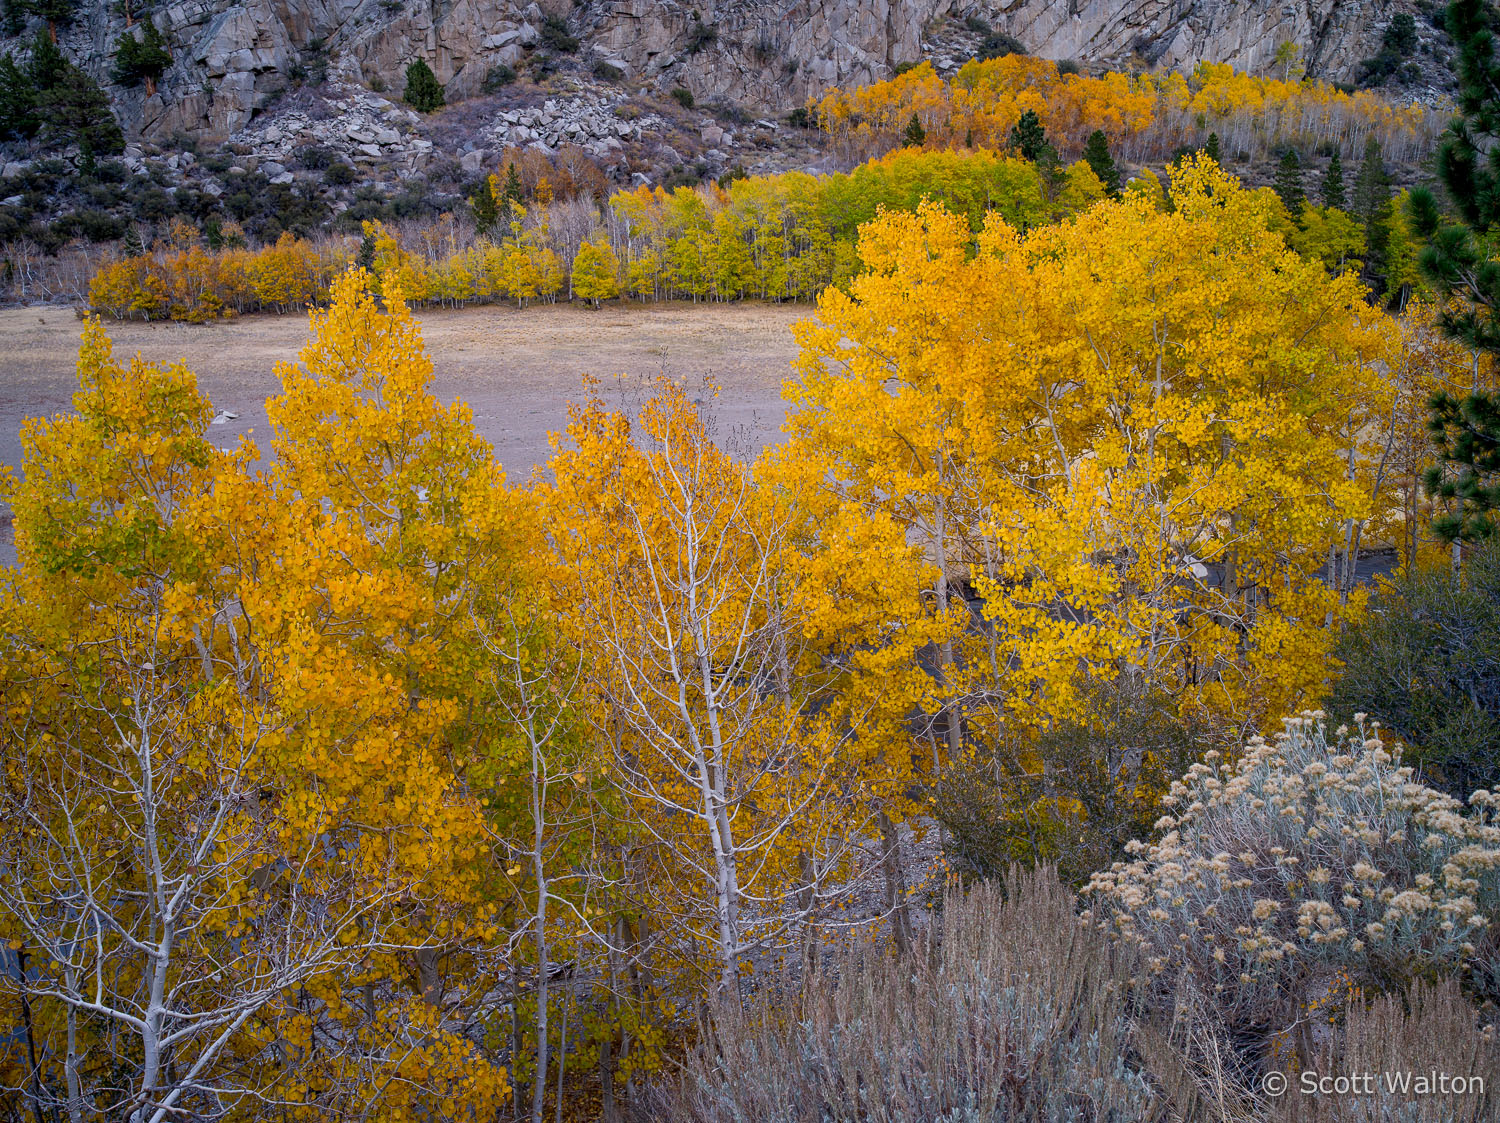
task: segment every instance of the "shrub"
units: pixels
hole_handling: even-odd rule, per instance
[[[559,65],[557,55],[550,51],[544,50],[537,50],[531,54],[526,63],[534,81],[541,82],[558,72]]]
[[[482,87],[483,93],[492,94],[516,81],[517,75],[513,68],[505,64],[498,64],[488,68]]]
[[[428,113],[445,106],[444,89],[429,66],[424,60],[418,59],[406,68],[406,84],[403,99],[419,112]]]
[[[1147,838],[1160,811],[1158,799],[1215,739],[1212,728],[1202,716],[1179,714],[1175,699],[1146,685],[1122,679],[1083,686],[1075,715],[1034,733],[1016,737],[949,770],[939,781],[934,816],[947,828],[949,853],[959,867],[988,878],[1000,875],[1012,862],[1056,864],[1065,882],[1081,885],[1095,872],[1126,856],[1128,843]]]
[[[324,182],[330,186],[346,186],[354,182],[356,178],[356,173],[354,168],[348,164],[341,161],[336,161],[328,166],[324,173]]]
[[[1128,990],[1129,948],[1110,948],[1100,933],[1076,922],[1073,897],[1048,869],[946,897],[941,936],[929,953],[902,962],[877,951],[839,961],[812,976],[786,1011],[764,1006],[745,1015],[719,1009],[670,1104],[658,1117],[698,1123],[886,1120],[890,1123],[937,1123],[941,1120],[1139,1120],[1153,1117],[1156,1095],[1135,1062]]]
[[[1365,727],[1351,737],[1343,727],[1330,741],[1318,712],[1286,720],[1286,731],[1270,741],[1254,736],[1233,766],[1212,751],[1169,791],[1162,804],[1177,810],[1157,824],[1167,833],[1153,846],[1133,844],[1135,859],[1094,876],[1087,890],[1096,916],[1148,955],[1150,970],[1174,993],[1186,988],[1206,997],[1234,1040],[1267,1042],[1270,1035],[1297,1021],[1340,972],[1357,987],[1400,994],[1416,978],[1464,977],[1480,990],[1491,990],[1495,940],[1486,927],[1500,905],[1500,793],[1476,793],[1469,814],[1455,799],[1412,780],[1412,772]]]
[[[324,146],[313,144],[301,148],[297,153],[297,159],[304,168],[311,170],[325,170],[335,162],[336,157],[333,151]]]
[[[792,109],[787,118],[788,123],[794,127],[801,128],[815,128],[817,124],[815,111],[803,106]]]
[[[1004,33],[992,32],[984,38],[980,46],[978,57],[981,61],[989,60],[1014,54],[1024,55],[1028,53],[1025,47],[1019,40],[1012,36]]]
[[[1337,653],[1344,667],[1330,694],[1329,709],[1341,721],[1362,710],[1385,725],[1412,748],[1409,755],[1429,780],[1457,798],[1500,783],[1500,543],[1484,546],[1468,559],[1458,580],[1445,570],[1401,577],[1378,591],[1367,615],[1344,636]]]
[[[752,48],[752,53],[757,62],[764,66],[770,66],[782,53],[782,43],[763,28],[759,33]]]
[[[573,53],[578,49],[579,43],[578,39],[569,33],[566,22],[563,18],[554,15],[545,17],[540,34],[542,44],[551,51],[562,54]]]
[[[1357,80],[1360,86],[1378,86],[1397,76],[1411,77],[1405,65],[1418,43],[1415,20],[1411,14],[1405,12],[1394,15],[1383,35],[1381,48],[1375,56],[1362,60],[1357,71]],[[1420,76],[1420,68],[1414,68],[1416,76]]]
[[[694,96],[688,89],[682,87],[678,87],[671,90],[671,95],[684,109],[692,109],[695,103]]]
[[[87,209],[76,213],[79,232],[93,243],[115,241],[124,234],[124,222],[112,215],[95,209]]]
[[[593,72],[594,76],[602,81],[617,82],[624,78],[624,73],[621,69],[605,61],[601,60],[594,65]]]
[[[1344,1017],[1343,1032],[1329,1035],[1327,1042],[1307,1050],[1310,1069],[1320,1073],[1361,1073],[1444,1072],[1452,1076],[1479,1077],[1488,1091],[1500,1082],[1500,1050],[1493,1035],[1479,1031],[1474,1010],[1451,980],[1435,986],[1416,984],[1406,994],[1382,995],[1371,1003],[1351,1002],[1346,1011],[1334,1010],[1332,1018]],[[1271,1115],[1279,1123],[1478,1123],[1493,1117],[1493,1096],[1464,1092],[1453,1094],[1411,1092],[1405,1095],[1349,1096],[1296,1095],[1288,1098],[1305,1102]]]
[[[685,44],[685,49],[688,54],[696,54],[716,43],[718,36],[717,29],[713,24],[704,23],[701,19],[695,18],[690,24]]]

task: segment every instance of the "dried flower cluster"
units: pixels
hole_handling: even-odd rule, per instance
[[[1089,914],[1107,923],[1118,937],[1142,944],[1152,970],[1165,978],[1187,972],[1234,1011],[1265,1010],[1342,967],[1386,985],[1422,974],[1462,972],[1493,952],[1488,918],[1500,902],[1500,825],[1496,824],[1497,791],[1476,791],[1468,806],[1421,783],[1359,714],[1357,733],[1341,726],[1330,740],[1319,711],[1289,719],[1275,739],[1252,738],[1237,762],[1210,751],[1163,799],[1169,813],[1156,824],[1164,833],[1155,845],[1132,844],[1135,859],[1095,875],[1086,891],[1093,903]]]

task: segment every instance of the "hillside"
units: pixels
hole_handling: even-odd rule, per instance
[[[897,66],[927,58],[949,71],[990,43],[1013,41],[1035,55],[1115,68],[1189,68],[1204,59],[1256,73],[1274,68],[1278,47],[1291,42],[1308,74],[1327,81],[1356,82],[1362,60],[1376,56],[1391,18],[1402,11],[1415,16],[1420,42],[1406,83],[1421,90],[1447,80],[1430,5],[1395,0],[1308,0],[1292,5],[1260,0],[1085,0],[1065,5],[1036,0],[971,3],[952,0],[790,0],[526,0],[184,0],[166,5],[95,0],[69,5],[7,0],[4,50],[23,53],[44,10],[64,15],[54,25],[62,51],[108,91],[127,135],[158,141],[182,132],[210,142],[230,139],[269,111],[289,88],[326,79],[339,85],[400,92],[404,67],[416,59],[428,61],[451,103],[479,95],[510,71],[540,78],[557,71],[607,74],[616,81],[662,94],[685,87],[701,102],[729,101],[753,115],[782,114],[832,85],[857,85],[886,78]],[[149,17],[160,30],[172,61],[157,81],[132,87],[112,84],[119,38]]]
[[[862,157],[814,120],[829,89],[855,90],[892,79],[921,61],[948,80],[970,59],[1026,55],[1058,59],[1053,75],[1155,74],[1140,92],[1158,101],[1155,139],[1120,151],[1128,167],[1161,166],[1176,148],[1221,132],[1234,170],[1250,184],[1269,183],[1281,145],[1291,144],[1318,167],[1340,146],[1346,162],[1360,158],[1361,129],[1334,134],[1296,118],[1316,101],[1356,88],[1379,115],[1445,103],[1452,47],[1430,3],[1313,3],[1293,9],[1264,4],[1085,3],[1064,21],[1056,5],[920,3],[650,3],[463,1],[420,10],[395,0],[299,5],[263,0],[231,6],[217,0],[153,7],[136,0],[2,0],[0,54],[0,244],[5,245],[7,299],[76,299],[93,261],[62,267],[63,278],[36,279],[31,262],[70,246],[151,246],[180,217],[216,246],[222,236],[272,242],[284,231],[357,233],[366,219],[405,223],[465,212],[478,187],[520,153],[547,166],[525,173],[528,194],[542,176],[570,197],[643,186],[689,186],[738,174],[848,170]],[[1160,98],[1170,77],[1209,60],[1280,87],[1219,102],[1199,97],[1187,117]],[[1416,145],[1386,152],[1397,185],[1416,183],[1437,114],[1429,114]],[[418,112],[408,96],[406,70],[417,61],[429,67],[437,111]],[[1300,99],[1299,75],[1323,83],[1291,116],[1264,99]],[[1081,153],[1081,133],[1061,145],[1068,160]],[[1237,114],[1244,134],[1232,138],[1226,114]],[[1006,126],[980,143],[1003,146]]]

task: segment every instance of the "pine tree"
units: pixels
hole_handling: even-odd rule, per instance
[[[507,167],[507,172],[504,184],[499,189],[499,204],[497,214],[497,224],[503,234],[509,232],[523,198],[523,189],[515,163],[511,162]],[[496,191],[496,179],[492,176],[488,181],[492,197]]]
[[[1462,223],[1443,222],[1433,193],[1422,186],[1411,191],[1409,208],[1418,235],[1430,243],[1420,262],[1425,274],[1443,295],[1460,295],[1469,307],[1445,319],[1444,326],[1451,335],[1473,349],[1500,356],[1500,263],[1494,262],[1483,242],[1500,222],[1500,145],[1493,143],[1500,134],[1500,60],[1495,56],[1494,17],[1484,0],[1454,0],[1447,12],[1447,26],[1458,47],[1459,116],[1439,144],[1436,160],[1438,176]]]
[[[33,40],[31,56],[27,69],[27,76],[31,82],[34,95],[39,95],[57,86],[63,79],[71,65],[52,39],[45,31],[39,31]]]
[[[1326,170],[1321,189],[1321,194],[1324,206],[1343,210],[1346,206],[1346,197],[1342,166],[1339,153],[1334,151]]]
[[[1096,130],[1088,137],[1082,157],[1100,181],[1109,197],[1118,199],[1120,192],[1120,174],[1109,149],[1107,139],[1102,130]]]
[[[118,40],[113,75],[116,82],[129,87],[145,83],[148,96],[155,94],[155,84],[173,60],[166,48],[164,38],[152,19],[147,19],[142,22],[143,36],[139,40],[130,32],[123,33]]]
[[[376,240],[374,235],[367,231],[363,235],[356,259],[356,264],[366,271],[373,274],[376,261]]]
[[[122,245],[122,251],[126,257],[139,257],[145,253],[145,245],[138,227],[135,223],[131,223],[127,226]]]
[[[25,139],[35,134],[39,126],[35,113],[36,99],[34,88],[27,75],[15,62],[10,55],[0,56],[0,139]]]
[[[31,13],[46,21],[48,38],[55,44],[58,30],[70,26],[74,20],[77,13],[75,0],[27,0],[27,5]]]
[[[1222,166],[1222,160],[1220,144],[1220,140],[1216,132],[1210,132],[1203,149],[1204,154]]]
[[[1458,46],[1459,114],[1439,144],[1436,162],[1438,177],[1458,213],[1459,222],[1444,221],[1432,191],[1420,187],[1409,193],[1408,210],[1416,235],[1429,243],[1420,258],[1420,269],[1443,297],[1459,297],[1463,309],[1443,311],[1441,323],[1447,334],[1475,351],[1500,357],[1500,267],[1487,247],[1493,230],[1500,222],[1500,66],[1495,53],[1495,14],[1485,0],[1453,0],[1447,11],[1447,30]],[[1434,529],[1448,541],[1470,541],[1492,535],[1500,502],[1500,459],[1500,395],[1477,390],[1461,399],[1441,393],[1431,399],[1429,425],[1444,463],[1428,472],[1428,489],[1449,502],[1449,510],[1434,521]]]
[[[1037,113],[1033,110],[1027,109],[1021,116],[1012,130],[1009,138],[1010,148],[1025,159],[1035,163],[1050,146]]]
[[[444,89],[425,60],[419,59],[407,66],[404,100],[419,112],[430,113],[445,105]]]
[[[925,144],[926,134],[916,113],[913,113],[905,130],[904,139],[905,146],[920,148]]]
[[[1301,163],[1295,150],[1289,147],[1284,152],[1278,166],[1274,184],[1274,190],[1294,220],[1298,218],[1306,201],[1305,190],[1303,184]]]
[[[1384,164],[1380,143],[1373,135],[1366,142],[1363,160],[1355,181],[1352,202],[1352,214],[1362,222],[1367,224],[1378,215],[1382,207],[1390,198],[1390,177]]]
[[[481,183],[470,201],[476,228],[479,234],[487,236],[494,230],[499,216],[499,210],[488,179]]]
[[[43,139],[54,149],[77,144],[86,166],[90,166],[95,156],[114,154],[124,151],[124,137],[104,92],[89,76],[64,59],[45,33],[40,33],[33,55],[31,70],[37,88],[36,109]],[[42,48],[50,44],[50,53]],[[57,60],[61,60],[61,70],[57,66]]]
[[[1365,261],[1365,275],[1379,293],[1384,291],[1392,212],[1390,176],[1385,166],[1379,142],[1372,136],[1367,139],[1363,160],[1355,181],[1351,206],[1352,215],[1364,226],[1366,242]]]
[[[1443,463],[1427,468],[1424,481],[1430,493],[1447,502],[1448,510],[1434,517],[1433,528],[1444,541],[1476,542],[1496,534],[1496,512],[1500,510],[1500,395],[1478,392],[1459,398],[1440,390],[1430,398],[1428,427]]]
[[[87,161],[98,155],[114,155],[123,152],[125,147],[123,133],[112,111],[107,95],[87,74],[71,66],[63,80],[39,99],[39,108],[44,134],[54,146],[78,145]]]

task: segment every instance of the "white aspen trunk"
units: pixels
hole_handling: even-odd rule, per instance
[[[528,716],[527,725],[532,754],[532,789],[533,839],[532,858],[537,889],[537,905],[535,919],[535,942],[538,970],[536,1032],[537,1040],[536,1069],[533,1077],[531,1123],[543,1123],[544,1102],[549,1061],[548,1020],[548,992],[549,950],[546,932],[548,896],[549,890],[544,860],[545,786],[544,766],[537,748],[537,736],[532,719]]]
[[[949,587],[947,563],[946,521],[946,501],[940,491],[935,504],[934,517],[934,529],[936,537],[936,560],[938,572],[935,587],[938,612],[946,615],[949,605]],[[962,748],[956,701],[950,697],[944,700],[942,712],[945,726],[945,737],[950,758],[956,761]],[[945,689],[952,689],[956,681],[954,648],[950,638],[945,638],[939,646],[940,668],[940,680]],[[934,756],[934,778],[941,770],[941,762]],[[940,477],[940,487],[944,483]]]
[[[65,1077],[68,1096],[68,1114],[70,1123],[83,1123],[83,1101],[79,1071],[79,1063],[77,1033],[77,1010],[69,1005],[67,1012],[67,1055],[65,1063]],[[77,984],[70,978],[70,987]]]
[[[149,859],[152,891],[150,898],[159,932],[157,943],[151,953],[151,976],[148,1002],[142,1029],[143,1061],[140,1092],[141,1110],[148,1104],[159,1080],[162,1063],[161,1048],[162,1021],[167,981],[173,947],[174,928],[156,825],[156,798],[150,741],[146,732],[148,718],[137,709],[138,727],[142,730],[139,749],[143,839]]]
[[[720,985],[725,994],[738,991],[737,936],[737,894],[732,839],[723,805],[722,772],[716,777],[705,758],[701,746],[697,748],[697,765],[700,781],[704,823],[707,828],[714,860],[716,913],[721,974]]]

